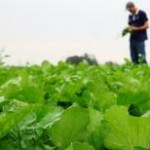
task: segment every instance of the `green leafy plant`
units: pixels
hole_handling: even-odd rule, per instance
[[[93,147],[87,143],[73,143],[70,147],[65,150],[94,150],[94,147]]]
[[[149,124],[150,122],[150,118],[148,117],[142,117],[138,118],[130,116],[129,115],[126,107],[120,106],[113,106],[105,115],[105,119],[107,123],[107,126],[108,130],[106,134],[107,134],[105,141],[106,146],[111,149],[130,150],[134,150],[136,146],[137,147],[140,146],[144,148],[150,148],[150,128]]]
[[[61,149],[67,148],[72,142],[75,142],[83,138],[84,133],[89,122],[89,115],[87,110],[82,108],[76,107],[72,107],[68,109],[63,113],[63,114],[60,120],[54,124],[50,130],[51,136],[53,141],[56,145],[57,146]]]
[[[142,64],[138,66],[133,65],[128,59],[123,65],[112,65],[108,64],[92,66],[85,62],[73,65],[61,61],[55,66],[45,60],[41,65],[21,66],[9,66],[1,65],[0,68],[0,149],[5,150],[150,150],[150,92],[149,88],[150,82],[150,70],[148,66]]]
[[[131,34],[132,31],[131,31],[129,27],[125,27],[127,28],[123,29],[122,33],[122,37],[127,36],[125,35]]]
[[[3,106],[3,110],[4,109],[0,116],[0,127],[1,125],[0,132],[0,138],[1,138],[7,134],[10,130],[13,127],[21,121],[22,121],[22,119],[26,117],[30,112],[32,110],[32,106],[29,105],[25,103],[18,101],[14,101],[14,100],[10,102],[8,106]]]

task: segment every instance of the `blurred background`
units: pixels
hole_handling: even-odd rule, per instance
[[[5,53],[10,55],[11,57],[7,58],[6,63],[13,65],[23,65],[28,62],[32,64],[37,64],[41,63],[44,59],[48,59],[51,62],[55,64],[60,60],[64,60],[66,57],[74,55],[82,55],[85,53],[87,53],[95,56],[100,63],[103,63],[107,61],[113,61],[121,64],[124,60],[124,58],[129,58],[129,48],[128,37],[122,38],[120,34],[123,28],[127,26],[128,13],[125,9],[125,4],[129,1],[125,0],[0,0],[0,49],[5,50]],[[133,0],[137,4],[138,8],[145,10],[150,18],[150,1],[146,0]],[[147,41],[147,46],[148,60],[150,60],[150,41]]]

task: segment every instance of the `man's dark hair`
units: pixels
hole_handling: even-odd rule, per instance
[[[126,9],[128,9],[133,6],[135,6],[134,2],[131,2],[131,1],[126,4]]]

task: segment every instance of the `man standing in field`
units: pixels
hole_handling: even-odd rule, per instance
[[[126,8],[131,14],[130,13],[128,22],[129,26],[129,29],[131,33],[130,40],[130,50],[131,58],[133,62],[133,63],[137,64],[142,63],[147,63],[146,58],[145,46],[145,42],[148,38],[147,34],[147,30],[149,27],[147,15],[144,11],[138,9],[133,2],[128,2],[126,6]]]

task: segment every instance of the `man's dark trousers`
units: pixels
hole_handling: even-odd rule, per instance
[[[137,64],[142,63],[147,63],[146,58],[145,43],[145,41],[137,41],[132,39],[132,41],[130,38],[130,50],[131,58],[133,62],[133,63]]]

